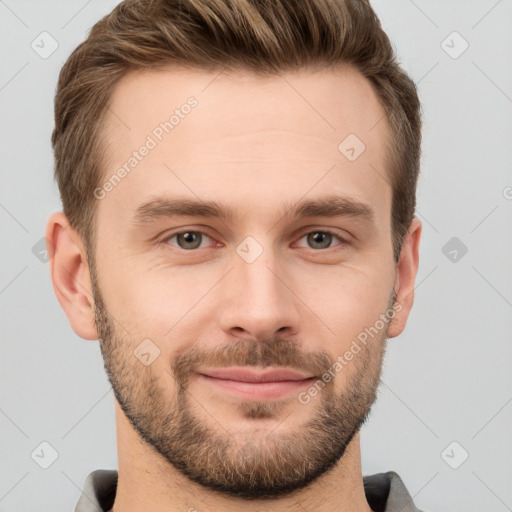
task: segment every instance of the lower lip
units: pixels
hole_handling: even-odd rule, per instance
[[[250,382],[245,382],[216,378],[200,374],[199,375],[202,381],[216,389],[241,397],[248,399],[252,398],[257,399],[269,399],[282,397],[292,393],[296,393],[301,389],[311,384],[315,379],[314,377],[309,379],[290,381],[260,382],[256,383]]]

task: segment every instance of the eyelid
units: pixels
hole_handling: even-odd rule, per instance
[[[345,237],[341,235],[336,231],[331,228],[319,228],[308,228],[308,230],[301,233],[298,239],[299,240],[305,236],[311,233],[321,232],[322,233],[327,233],[331,235],[337,239],[340,243],[336,246],[330,247],[326,249],[321,249],[314,252],[326,251],[329,249],[334,249],[337,247],[344,245],[348,245],[349,243],[348,237]]]
[[[205,231],[200,229],[190,229],[184,228],[186,229],[180,229],[176,231],[166,234],[159,242],[161,244],[168,244],[170,239],[180,234],[187,233],[187,232],[198,233],[207,237],[216,242],[214,238]],[[185,251],[190,252],[196,251],[198,249],[190,250],[188,251],[177,246],[173,246],[177,249]]]
[[[348,245],[350,236],[345,237],[339,234],[338,232],[331,228],[326,228],[318,227],[316,228],[308,228],[304,231],[300,231],[300,236],[298,236],[297,241],[309,234],[317,232],[327,233],[333,236],[339,241],[338,245],[324,249],[314,250],[316,252],[322,252],[330,249],[333,250],[337,247]],[[169,244],[169,240],[177,235],[189,232],[198,233],[209,238],[218,244],[214,237],[209,234],[206,230],[196,229],[180,228],[179,230],[166,234],[159,242],[159,244]],[[175,249],[191,252],[197,251],[199,249],[186,250],[174,245]]]

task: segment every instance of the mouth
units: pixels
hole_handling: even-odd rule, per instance
[[[218,392],[228,393],[232,395],[248,399],[268,399],[279,398],[290,394],[294,392],[297,393],[300,389],[309,385],[316,379],[316,377],[285,368],[275,369],[259,372],[242,367],[233,368],[213,369],[203,369],[198,372],[198,376],[203,383]]]

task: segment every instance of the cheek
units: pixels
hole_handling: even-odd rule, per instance
[[[320,308],[319,315],[335,334],[328,332],[324,339],[326,343],[325,349],[332,359],[332,370],[335,375],[333,379],[338,387],[337,391],[353,386],[350,379],[354,378],[362,382],[367,382],[378,368],[378,362],[381,356],[385,341],[384,334],[389,323],[382,320],[381,315],[387,312],[392,279],[377,279],[369,273],[347,273],[333,286],[329,286],[321,302],[315,301]],[[313,337],[310,331],[309,338]]]
[[[364,329],[373,325],[379,317],[387,308],[394,280],[393,266],[377,263],[344,264],[321,267],[302,273],[295,278],[297,293],[316,314],[334,333],[327,331],[327,336],[332,339],[340,350]]]
[[[120,261],[102,280],[100,285],[111,314],[124,328],[127,335],[134,340],[148,338],[158,340],[173,338],[193,316],[193,311],[201,309],[195,307],[218,279],[214,270],[201,269],[198,267],[171,267],[163,268],[146,265],[135,264],[133,260]]]

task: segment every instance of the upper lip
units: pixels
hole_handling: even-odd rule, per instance
[[[268,370],[259,372],[241,367],[237,368],[228,368],[208,369],[199,371],[200,374],[215,378],[245,382],[265,382],[288,381],[295,381],[308,379],[314,377],[311,375],[305,375],[291,369],[283,368]]]

